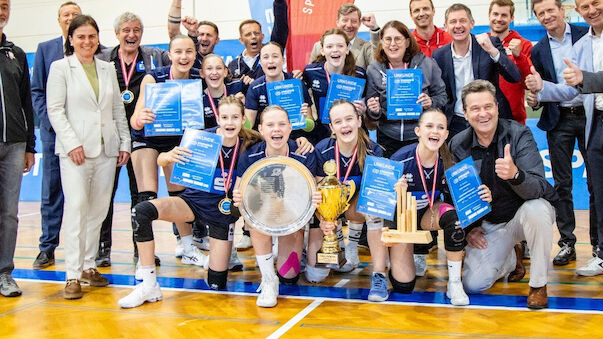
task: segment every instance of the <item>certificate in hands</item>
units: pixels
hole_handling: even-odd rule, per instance
[[[172,183],[204,191],[210,192],[213,184],[214,174],[218,159],[222,146],[223,136],[213,133],[195,129],[186,129],[179,146],[191,150],[192,154],[188,162],[183,165],[175,162],[170,181]]]
[[[479,195],[478,188],[482,183],[474,163],[472,157],[468,157],[447,170],[446,175],[447,181],[457,213],[461,226],[465,228],[491,211],[490,205],[486,202],[480,199]]]
[[[301,108],[304,101],[302,90],[301,79],[289,79],[284,81],[272,82],[267,82],[266,86],[268,97],[268,101],[270,105],[279,105],[288,112],[289,119],[293,126],[293,129],[300,129],[306,127],[306,117],[301,112]]]
[[[396,193],[394,189],[394,184],[401,178],[403,170],[403,165],[402,163],[379,157],[367,156],[365,161],[360,192],[358,199],[357,210],[359,212],[381,217],[389,220],[393,220],[396,207],[397,199]]]
[[[205,129],[204,121],[203,93],[202,81],[198,79],[175,79],[173,80],[168,80],[165,82],[175,82],[181,85],[181,101],[182,123],[182,128],[185,129],[189,128],[200,129]]]
[[[418,97],[422,92],[422,87],[423,77],[421,69],[387,69],[387,118],[391,120],[410,119],[418,119],[422,112],[422,104],[416,104]]]
[[[173,82],[164,82],[164,83],[145,84],[145,107],[152,110],[156,116],[154,122],[144,126],[144,130],[145,136],[181,135],[183,130],[182,124],[181,103],[181,95],[180,84]]]
[[[328,113],[334,101],[341,99],[345,99],[353,103],[354,101],[362,99],[362,97],[366,80],[364,79],[338,74],[332,74],[326,98],[323,105],[321,105],[322,109],[320,114],[322,123],[326,124],[330,123],[329,115]]]

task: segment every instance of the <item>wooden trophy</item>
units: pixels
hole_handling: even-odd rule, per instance
[[[396,189],[397,193],[397,229],[393,230],[388,228],[384,228],[381,238],[381,241],[389,245],[399,243],[408,243],[427,244],[431,242],[432,238],[429,231],[417,231],[417,202],[415,197],[411,193],[406,191],[406,188],[401,188],[399,185]]]

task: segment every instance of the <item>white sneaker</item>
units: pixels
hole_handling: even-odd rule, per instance
[[[177,240],[176,248],[175,246],[174,254],[176,258],[182,258],[183,250],[182,240],[179,237]]]
[[[331,269],[325,268],[313,267],[309,265],[307,265],[304,273],[307,281],[311,283],[320,283],[325,280],[328,276]]]
[[[237,251],[241,251],[246,250],[252,247],[252,243],[250,237],[246,235],[243,235],[235,246],[235,247]]]
[[[359,266],[359,261],[358,252],[357,248],[353,249],[349,247],[345,250],[345,254],[346,262],[341,268],[335,269],[338,273],[339,272],[345,273],[350,272]]]
[[[262,281],[256,292],[260,292],[256,302],[256,305],[260,307],[267,307],[267,308],[276,306],[277,302],[277,298],[279,294],[279,281],[276,277],[272,279],[268,279],[262,278]]]
[[[209,251],[210,249],[210,245],[209,236],[204,236],[206,237],[199,238],[193,237],[193,245],[200,249],[200,250]]]
[[[416,269],[416,276],[420,276],[420,277],[424,276],[427,270],[427,268],[426,255],[418,254],[414,254],[413,256]]]
[[[182,264],[199,266],[207,269],[208,265],[209,257],[203,253],[202,253],[200,249],[195,246],[191,246],[189,250],[184,252],[182,256],[181,262]]]
[[[243,269],[243,264],[238,257],[237,253],[234,249],[231,253],[228,270],[229,269],[231,271],[242,271]]]
[[[464,306],[469,305],[469,298],[465,292],[461,281],[460,280],[456,281],[448,281],[447,288],[446,297],[450,299],[451,304],[457,306]]]
[[[139,283],[130,294],[125,297],[121,298],[117,303],[123,308],[132,308],[137,307],[147,302],[154,302],[162,300],[162,293],[158,283],[156,283],[154,287],[148,288],[143,283]]]
[[[594,257],[588,261],[587,265],[584,266],[577,269],[576,270],[576,274],[582,276],[594,276],[603,274],[603,259],[602,259],[598,257]]]

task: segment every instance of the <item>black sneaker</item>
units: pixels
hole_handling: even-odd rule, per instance
[[[33,264],[33,268],[36,269],[40,269],[48,267],[55,264],[54,253],[52,252],[47,252],[41,251],[36,258]]]
[[[100,250],[99,251],[95,259],[96,265],[98,267],[111,267],[110,251]]]
[[[575,261],[576,259],[576,253],[575,248],[570,246],[566,244],[564,244],[564,245],[556,256],[553,260],[553,264],[557,266],[563,266],[568,265],[571,261]]]
[[[596,245],[592,247],[592,255],[593,257],[597,257],[598,256],[599,248],[599,247],[600,246]]]

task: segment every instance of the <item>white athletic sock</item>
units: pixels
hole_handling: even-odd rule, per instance
[[[461,279],[461,271],[462,261],[452,261],[448,260],[447,262],[448,268],[449,281],[460,281]]]
[[[193,243],[193,235],[191,234],[192,235],[182,236],[181,238],[183,250],[184,253],[190,253],[192,249]]]
[[[362,223],[358,223],[348,222],[348,243],[347,248],[357,249],[358,243],[360,239],[362,231],[363,225]]]
[[[154,287],[156,283],[156,268],[153,264],[148,266],[140,266],[139,268],[141,275],[143,279],[143,284],[148,287]]]
[[[274,257],[272,253],[264,255],[256,255],[256,259],[258,263],[262,277],[263,278],[272,280],[277,278],[274,266]]]

